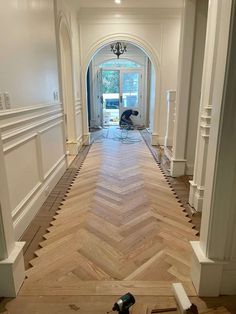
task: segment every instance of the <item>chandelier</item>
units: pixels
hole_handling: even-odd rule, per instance
[[[127,51],[127,46],[124,44],[120,42],[118,42],[114,44],[111,44],[111,50],[117,57],[119,60],[120,55],[125,54],[123,53]]]

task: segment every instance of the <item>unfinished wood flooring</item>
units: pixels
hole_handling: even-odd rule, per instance
[[[20,292],[21,296],[40,295],[79,295],[83,296],[120,295],[129,291],[137,295],[149,296],[172,295],[171,288],[171,282],[182,282],[189,295],[196,295],[190,279],[190,266],[191,252],[189,240],[197,239],[196,232],[168,184],[138,132],[132,132],[132,136],[138,137],[140,142],[129,145],[112,140],[113,135],[108,136],[104,140],[94,143],[79,173],[46,234],[39,250],[35,252],[37,257],[31,261],[32,268],[27,271],[27,278]]]

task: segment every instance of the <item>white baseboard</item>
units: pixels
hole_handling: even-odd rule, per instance
[[[14,222],[15,236],[16,240],[18,240],[22,235],[41,207],[47,198],[49,193],[50,193],[62,176],[65,173],[66,169],[66,157],[64,157],[51,174],[43,183],[38,190],[33,196],[32,198],[27,201],[27,205],[23,209],[21,213]],[[47,193],[44,192],[47,191]]]
[[[3,260],[0,261],[0,296],[3,297],[16,297],[19,290],[25,278],[25,271],[23,253],[23,248],[25,244],[25,242],[17,242],[16,241],[15,246],[7,259]]]

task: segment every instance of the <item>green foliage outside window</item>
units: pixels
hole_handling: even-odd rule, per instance
[[[107,70],[103,70],[102,73],[102,78],[103,94],[106,94],[119,93],[119,71]]]

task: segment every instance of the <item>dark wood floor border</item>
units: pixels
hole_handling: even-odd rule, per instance
[[[40,209],[37,214],[24,233],[21,238],[21,240],[26,242],[24,249],[24,253],[25,267],[26,269],[30,268],[29,261],[36,257],[34,252],[40,248],[39,243],[43,241],[43,237],[47,232],[47,228],[50,227],[50,224],[56,214],[56,212],[59,208],[61,203],[64,199],[73,182],[78,174],[81,167],[88,153],[91,146],[83,146],[73,162],[71,164],[57,184],[48,197]]]
[[[200,234],[201,213],[195,213],[192,211],[188,202],[190,185],[189,182],[192,178],[191,176],[183,176],[176,178],[171,177],[169,169],[170,165],[168,159],[163,153],[160,146],[155,146],[151,145],[151,134],[146,130],[141,130],[140,133],[143,139],[150,151],[153,157],[157,164],[167,181],[176,197],[182,205],[184,210],[186,214],[191,220],[191,222]]]

